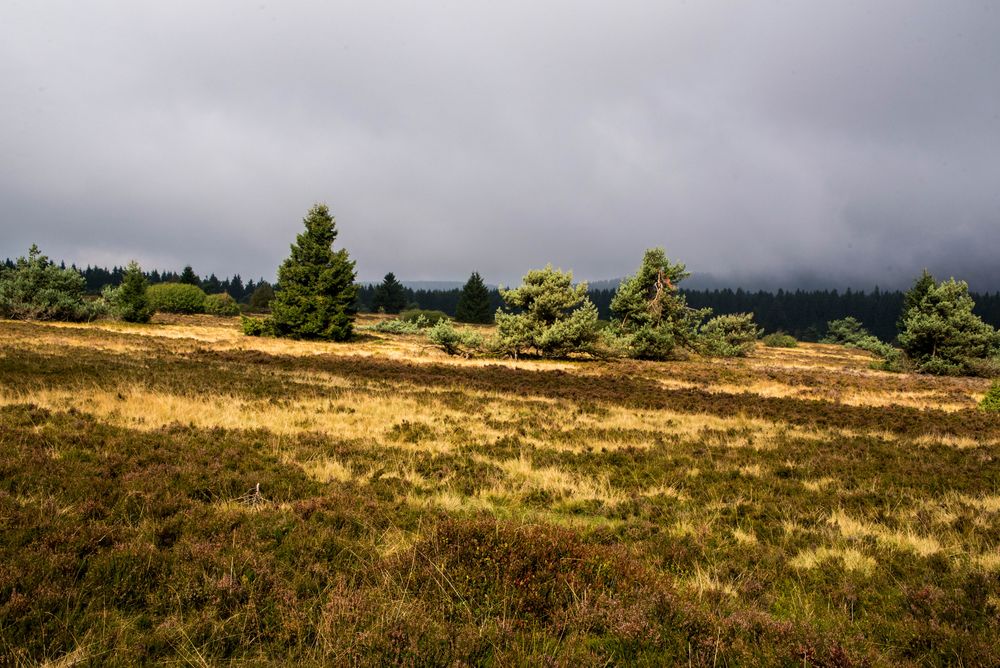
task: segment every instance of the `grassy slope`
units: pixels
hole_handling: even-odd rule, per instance
[[[872,372],[864,355],[827,346],[762,350],[751,360],[654,363],[482,363],[447,359],[411,338],[373,337],[343,346],[243,339],[226,320],[202,319],[145,327],[0,323],[0,663],[152,661],[278,663],[603,665],[607,663],[722,665],[997,665],[1000,661],[1000,421],[974,409],[987,384],[974,379],[936,379]]]

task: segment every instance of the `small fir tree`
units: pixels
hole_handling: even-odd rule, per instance
[[[384,311],[385,313],[396,314],[403,310],[407,305],[405,290],[404,286],[398,281],[393,273],[389,272],[385,276],[382,283],[375,287],[372,304],[373,311]]]
[[[489,292],[479,273],[473,272],[461,291],[456,310],[456,320],[468,323],[489,323],[493,321],[490,305],[490,299]]]
[[[715,357],[747,357],[755,350],[756,342],[762,331],[757,327],[752,313],[741,313],[715,316],[705,323],[700,332],[700,347],[702,354]]]
[[[117,288],[111,288],[105,291],[105,298],[115,316],[126,322],[143,323],[149,322],[154,311],[150,303],[147,293],[149,285],[147,279],[137,262],[133,261],[126,268],[122,282]]]
[[[291,246],[291,255],[282,263],[278,273],[278,288],[270,305],[272,312],[271,328],[276,335],[297,338],[342,341],[351,337],[354,315],[353,305],[358,291],[355,282],[355,263],[351,261],[345,249],[334,251],[332,247],[337,235],[334,219],[325,204],[315,204],[304,219],[305,231],[297,236],[296,243]]]

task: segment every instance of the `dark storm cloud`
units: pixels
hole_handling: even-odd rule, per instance
[[[695,271],[734,281],[904,286],[924,265],[943,275],[967,276],[979,289],[999,289],[1000,157],[1000,15],[991,3],[899,2],[784,3],[478,3],[244,3],[6,2],[0,13],[0,255],[21,253],[35,240],[51,255],[83,263],[120,264],[134,256],[147,265],[270,277],[313,201],[328,201],[362,278],[373,279],[390,270],[407,279],[462,279],[474,268],[493,281],[514,281],[527,269],[550,262],[594,279],[631,272],[646,246],[661,245]]]

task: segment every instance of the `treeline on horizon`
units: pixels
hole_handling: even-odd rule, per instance
[[[904,302],[904,291],[883,291],[876,287],[872,292],[848,290],[842,292],[835,290],[787,291],[780,289],[776,292],[724,289],[700,290],[680,289],[690,307],[697,309],[708,307],[717,315],[723,315],[752,312],[758,325],[768,332],[784,331],[803,341],[818,341],[826,332],[826,323],[851,316],[862,322],[870,333],[884,340],[893,341],[898,334],[897,323]],[[454,316],[461,288],[443,290],[412,289],[403,287],[409,306],[442,311],[450,316]],[[1000,328],[1000,292],[989,294],[970,293],[976,304],[974,311],[986,322]],[[608,288],[588,291],[588,296],[598,309],[601,319],[611,319],[610,304],[616,290]],[[359,292],[359,310],[370,311],[376,285],[361,285]],[[499,291],[495,288],[489,290],[492,311],[503,305]]]
[[[718,315],[752,312],[757,323],[767,332],[784,331],[803,341],[816,341],[826,333],[826,323],[850,316],[862,321],[869,332],[884,340],[894,340],[898,334],[897,322],[903,303],[904,291],[883,291],[876,287],[873,291],[836,290],[750,291],[741,289],[681,290],[692,308],[710,308]],[[455,315],[461,289],[414,289],[403,286],[404,293],[408,307],[442,311],[450,316]],[[239,303],[247,303],[255,289],[268,282],[263,279],[243,281],[240,275],[220,279],[213,273],[206,277],[199,277],[200,285],[208,294],[228,293]],[[124,268],[87,267],[83,269],[71,266],[84,276],[88,294],[98,295],[105,285],[119,286],[124,275]],[[1000,327],[1000,292],[990,293],[970,293],[975,302],[975,313],[994,327]],[[613,288],[592,289],[588,293],[603,319],[611,319],[610,304],[615,292]],[[356,306],[359,311],[371,312],[376,284],[360,284]],[[144,273],[151,284],[182,281],[182,275],[176,272],[152,270]],[[492,287],[489,291],[491,310],[495,311],[503,303],[498,290]],[[15,265],[9,258],[5,263],[9,268]]]

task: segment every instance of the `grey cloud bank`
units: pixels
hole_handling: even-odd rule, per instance
[[[734,285],[905,286],[924,266],[943,276],[965,277],[978,290],[1000,290],[1000,13],[992,2],[507,3],[243,3],[11,2],[0,9],[0,255],[20,255],[34,241],[49,255],[83,264],[120,264],[137,257],[145,266],[271,277],[313,201],[327,201],[363,280],[376,280],[388,270],[410,280],[463,279],[475,268],[491,282],[515,282],[525,270],[551,262],[587,279],[619,276],[634,270],[644,248],[658,244],[693,269]]]

